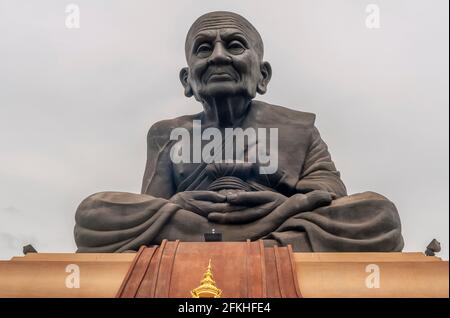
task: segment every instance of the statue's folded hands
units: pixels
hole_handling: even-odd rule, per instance
[[[252,208],[247,209],[234,212],[215,213],[216,217],[220,215],[224,216],[224,220],[232,222],[220,222],[223,224],[218,224],[190,211],[182,209],[176,211],[169,224],[164,227],[161,232],[161,240],[166,239],[173,240],[178,239],[190,241],[202,236],[205,233],[210,232],[212,228],[221,233],[226,241],[245,241],[246,239],[255,240],[265,236],[276,230],[280,226],[291,217],[303,212],[311,211],[315,208],[331,204],[331,194],[324,191],[316,191],[306,194],[297,194],[289,198],[276,194],[271,198],[276,198],[271,204],[274,210],[263,209],[266,215],[256,218],[251,214]],[[236,197],[239,203],[243,203],[244,199],[251,198],[253,203],[262,202],[265,193],[261,192],[249,192],[240,194]],[[249,212],[254,221],[246,221],[250,218],[245,216]],[[282,203],[277,206],[272,205],[280,203],[279,198],[283,198]],[[256,207],[257,215],[261,211]],[[242,215],[241,220],[236,219]]]
[[[279,193],[271,191],[257,191],[255,192],[237,192],[226,196],[226,199],[229,205],[236,208],[230,211],[214,211],[208,215],[208,220],[214,223],[229,224],[234,224],[249,223],[255,221],[264,217],[270,213],[287,200],[287,197]]]
[[[169,201],[176,204],[182,208],[189,211],[193,212],[199,215],[207,218],[210,213],[219,211],[224,213],[228,211],[232,211],[234,209],[227,202],[227,197],[224,195],[217,192],[211,191],[186,191],[182,192],[179,192],[172,196]]]
[[[310,211],[327,204],[331,203],[332,194],[324,191],[315,190],[307,194],[297,194],[289,198],[277,192],[271,191],[237,192],[229,195],[225,195],[210,191],[189,191],[177,193],[169,201],[177,204],[182,208],[189,211],[208,218],[209,222],[224,224],[242,224],[254,222],[267,216],[268,214],[276,212],[279,207],[281,211],[294,210],[298,212]],[[283,221],[283,213],[278,212],[277,216]]]

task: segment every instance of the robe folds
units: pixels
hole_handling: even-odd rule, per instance
[[[344,185],[330,155],[327,147],[314,124],[315,115],[257,101],[253,101],[239,127],[244,128],[278,128],[278,168],[275,174],[266,175],[258,173],[258,164],[173,163],[170,158],[170,150],[176,141],[169,139],[172,128],[182,127],[192,132],[193,120],[202,120],[203,113],[159,122],[151,127],[147,139],[147,159],[141,194],[118,192],[103,192],[94,194],[85,199],[77,209],[74,233],[79,252],[120,252],[137,249],[141,246],[159,244],[163,239],[187,241],[204,241],[203,235],[213,228],[222,233],[223,239],[227,241],[239,241],[263,239],[267,245],[291,245],[295,251],[334,252],[338,251],[381,252],[401,251],[403,247],[400,218],[394,204],[386,198],[373,192],[365,192],[348,196]],[[177,193],[188,191],[219,191],[225,189],[236,189],[240,191],[272,191],[280,193],[291,201],[300,200],[317,189],[330,193],[333,199],[330,204],[307,211],[303,210],[280,214],[275,205],[269,228],[256,221],[245,224],[216,224],[194,211],[178,205],[170,200]]]

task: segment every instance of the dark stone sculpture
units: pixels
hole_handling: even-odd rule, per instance
[[[254,99],[257,93],[264,94],[272,75],[271,64],[263,61],[264,49],[262,40],[258,32],[245,18],[231,12],[212,12],[202,16],[193,24],[187,35],[185,49],[188,67],[181,69],[180,78],[186,97],[194,96],[203,106],[204,111],[198,114],[158,122],[150,128],[147,139],[147,159],[141,194],[117,192],[104,192],[91,195],[79,205],[76,215],[75,238],[79,252],[120,252],[137,249],[142,245],[159,244],[162,240],[203,241],[205,233],[210,233],[212,229],[221,234],[224,241],[238,241],[263,239],[267,246],[292,244],[294,251],[401,251],[403,247],[400,220],[394,204],[379,194],[368,192],[348,196],[345,187],[314,122],[315,115],[265,103]],[[277,170],[266,174],[261,160],[252,161],[188,160],[174,161],[172,156],[177,153],[177,141],[170,136],[175,128],[181,128],[195,136],[195,121],[201,122],[201,131],[206,133],[208,128],[215,128],[226,136],[218,145],[224,147],[231,145],[237,148],[237,139],[227,138],[226,129],[233,128],[256,131],[277,128],[277,138],[270,140],[270,145],[277,143]],[[198,146],[192,137],[190,160],[206,149],[205,139]],[[249,156],[251,150],[262,145],[248,141],[244,152]]]
[[[37,253],[37,250],[30,244],[23,246],[23,249],[22,250],[24,255],[28,254],[29,253]]]
[[[425,254],[427,256],[435,256],[435,254],[440,252],[441,250],[441,246],[440,242],[435,239],[433,239],[429,244],[426,249]]]

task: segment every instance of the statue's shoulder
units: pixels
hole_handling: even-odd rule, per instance
[[[259,120],[270,121],[276,123],[293,124],[291,125],[299,126],[297,125],[307,128],[311,128],[314,126],[316,115],[312,113],[300,111],[285,107],[271,104],[264,102],[256,100],[252,102],[252,112]]]
[[[191,115],[186,115],[170,119],[162,120],[155,123],[151,126],[148,132],[147,136],[147,140],[152,141],[160,145],[162,145],[170,139],[170,135],[172,130],[176,128],[184,128],[189,129],[192,125],[193,120],[200,118],[201,113]]]

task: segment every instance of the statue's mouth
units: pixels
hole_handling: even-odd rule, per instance
[[[211,68],[207,70],[205,76],[206,83],[213,82],[237,81],[238,77],[238,75],[234,70],[229,68],[229,66],[226,70],[224,67],[214,67],[212,70]]]
[[[207,80],[209,82],[217,82],[234,80],[234,77],[227,73],[214,73],[209,76]]]

